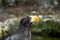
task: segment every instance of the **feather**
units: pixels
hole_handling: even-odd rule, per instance
[[[30,30],[30,24],[31,26],[30,21],[30,17],[29,16],[22,18],[22,20],[20,21],[19,28],[15,31],[17,32],[15,32],[11,35],[10,36],[5,38],[4,40],[30,40],[31,31]]]

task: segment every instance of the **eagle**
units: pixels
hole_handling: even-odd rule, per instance
[[[25,17],[24,17],[20,20],[19,24],[19,28],[12,34],[6,36],[2,38],[0,39],[2,40],[31,40],[31,30],[30,29],[33,22],[38,21],[41,19],[37,16],[27,16]]]

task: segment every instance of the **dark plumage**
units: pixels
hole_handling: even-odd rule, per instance
[[[15,31],[17,32],[15,32],[11,35],[7,37],[4,37],[6,38],[2,40],[31,40],[31,33],[30,28],[31,24],[30,20],[32,19],[28,16],[21,19],[23,20],[20,21],[19,28]]]

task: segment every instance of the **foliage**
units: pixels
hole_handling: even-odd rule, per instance
[[[60,28],[59,30],[60,26],[60,23],[59,22],[51,21],[47,21],[47,23],[46,21],[47,25],[51,27],[51,29],[55,31],[60,33]]]
[[[19,23],[19,19],[18,19],[16,20],[15,20],[11,23],[7,22],[9,23],[9,26],[6,26],[9,28],[7,30],[3,30],[6,28],[2,28],[2,30],[0,30],[1,31],[0,34],[0,38],[4,37],[5,36],[13,33],[18,29]],[[5,25],[4,27],[6,27]]]
[[[12,24],[9,25],[10,29],[9,32],[11,33],[15,32],[18,28],[19,24],[19,20],[15,20]]]
[[[42,32],[46,34],[50,34],[50,33],[53,34],[53,33],[55,34],[55,33],[60,33],[60,29],[59,29],[60,28],[60,23],[59,22],[56,22],[52,20],[46,21],[46,22],[40,21],[40,22],[36,22],[33,25],[34,28],[32,28],[32,32],[41,32],[42,33]],[[52,32],[52,33],[51,33]]]

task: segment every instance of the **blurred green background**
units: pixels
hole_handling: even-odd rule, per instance
[[[29,15],[43,15],[43,17],[39,22],[34,22],[31,27],[32,36],[32,40],[60,40],[60,0],[0,0],[0,22],[4,23],[5,21],[6,20],[12,18],[12,19],[15,18],[19,18],[16,20],[12,22],[14,23],[9,23],[9,30],[3,30],[2,34],[0,29],[0,38],[6,35],[8,34],[6,33],[10,33],[10,34],[15,31],[17,30],[19,24],[19,20],[20,21],[22,17]],[[52,15],[54,17],[51,18],[50,19],[48,15]],[[45,21],[42,20],[45,19],[43,20],[48,19],[50,20]],[[45,16],[48,16],[48,18],[45,18]],[[1,27],[1,23],[0,25]],[[5,24],[5,26],[6,26],[6,25]]]

